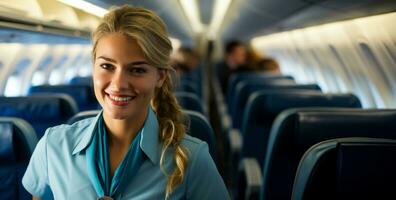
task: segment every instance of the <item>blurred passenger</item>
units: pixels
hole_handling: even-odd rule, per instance
[[[226,91],[228,80],[229,77],[232,72],[235,71],[242,66],[246,64],[247,56],[247,51],[245,45],[241,42],[237,40],[233,40],[233,41],[228,42],[225,47],[225,56],[223,61],[218,64],[217,63],[216,70],[217,76],[219,79],[222,89],[223,93],[227,92]]]
[[[264,58],[260,60],[259,60],[257,64],[257,69],[258,71],[267,72],[275,74],[281,74],[280,68],[278,63],[275,59],[271,58]]]
[[[180,47],[175,53],[175,54],[172,59],[172,64],[175,69],[180,75],[186,73],[192,72],[193,71],[198,67],[199,61],[199,54],[193,49],[189,47]]]

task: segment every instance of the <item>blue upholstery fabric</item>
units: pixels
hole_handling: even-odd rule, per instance
[[[248,101],[246,109],[243,116],[243,121],[241,129],[243,140],[242,157],[253,157],[257,159],[261,166],[265,155],[268,138],[272,123],[276,116],[282,111],[289,108],[306,107],[351,107],[360,108],[361,106],[359,99],[355,96],[350,94],[326,94],[316,91],[281,90],[283,91],[273,90],[262,90],[252,94]]]
[[[317,144],[310,148],[300,162],[294,183],[292,200],[315,200],[317,199],[326,200],[338,199],[338,200],[361,199],[396,199],[396,194],[394,191],[396,176],[396,140],[390,140],[367,138],[343,138],[326,141]]]
[[[198,96],[195,94],[187,92],[176,92],[175,95],[179,103],[182,107],[183,109],[188,110],[196,111],[202,114],[204,114],[204,110],[200,100]]]
[[[75,102],[70,96],[64,95],[52,94],[54,95],[42,95],[23,97],[0,97],[0,116],[5,116],[22,118],[32,124],[36,132],[40,138],[44,133],[45,129],[49,127],[63,123],[77,112],[77,106]]]
[[[264,90],[269,90],[269,89],[278,91],[281,90],[308,90],[321,91],[320,87],[316,84],[311,84],[299,85],[292,83],[292,84],[281,80],[268,82],[258,81],[252,81],[250,80],[242,81],[237,84],[235,94],[230,103],[230,110],[233,121],[233,128],[240,128],[242,121],[242,116],[244,112],[246,105],[248,99],[250,95],[257,91]]]
[[[93,85],[93,81],[92,76],[87,76],[89,77],[75,77],[70,80],[70,84],[75,85],[87,85],[92,87]]]
[[[294,176],[300,159],[308,148],[317,143],[325,140],[343,137],[370,137],[390,139],[396,139],[396,110],[374,110],[343,108],[301,108],[297,109],[293,109],[282,112],[275,120],[269,136],[263,169],[263,186],[261,194],[262,199],[290,199]]]
[[[200,113],[193,111],[185,110],[184,112],[188,117],[188,124],[187,129],[188,127],[187,134],[200,139],[206,142],[208,142],[207,143],[209,147],[209,151],[214,161],[218,161],[216,159],[216,144],[215,135],[213,130],[210,124],[206,118]]]
[[[24,120],[16,118],[0,117],[0,193],[0,199],[11,200],[31,200],[32,196],[22,187],[21,180],[26,168],[34,148],[37,143],[37,137],[32,127]]]
[[[55,93],[61,93],[70,95],[76,102],[78,104],[79,110],[83,111],[84,110],[89,110],[96,109],[98,108],[98,104],[95,97],[94,92],[91,86],[85,85],[43,85],[39,86],[34,86],[29,89],[29,94]]]
[[[234,96],[235,88],[236,90],[236,85],[241,81],[247,80],[258,81],[262,80],[265,81],[277,79],[287,80],[284,82],[295,83],[293,77],[289,76],[276,75],[268,73],[245,72],[239,72],[241,73],[235,73],[231,75],[228,81],[227,86],[227,92],[225,97],[228,100]]]
[[[216,161],[216,145],[214,132],[210,124],[207,120],[205,116],[198,112],[187,110],[182,111],[187,115],[187,120],[186,122],[188,130],[187,129],[187,134],[200,139],[204,141],[208,144],[209,148],[209,151],[213,159]],[[72,117],[68,122],[68,124],[72,124],[80,120],[87,118],[96,116],[100,111],[98,110],[93,110],[91,111],[87,111],[81,112]]]
[[[197,84],[191,81],[185,80],[183,80],[178,86],[176,89],[177,92],[187,92],[196,94],[200,99],[201,97],[201,92],[198,87]]]

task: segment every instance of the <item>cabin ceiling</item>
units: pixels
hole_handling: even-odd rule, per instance
[[[396,0],[289,0],[285,1],[275,0],[233,0],[227,13],[221,35],[223,40],[235,39],[248,40],[255,36],[293,29],[316,25],[336,21],[350,19],[384,13],[396,11]],[[113,5],[118,5],[129,4],[146,7],[155,11],[162,17],[167,24],[171,36],[180,39],[184,45],[191,45],[195,39],[188,22],[179,3],[179,0],[89,0],[90,2],[107,8]],[[212,14],[214,0],[197,0],[201,16],[201,20],[203,24],[209,24]]]

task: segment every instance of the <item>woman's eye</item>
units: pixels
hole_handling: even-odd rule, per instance
[[[146,72],[146,70],[142,68],[134,68],[130,69],[130,72],[136,74],[142,74]]]
[[[113,69],[113,65],[105,63],[104,64],[100,64],[100,67],[104,69],[109,70]]]

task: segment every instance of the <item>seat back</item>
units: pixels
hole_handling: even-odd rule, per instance
[[[32,199],[32,197],[24,188],[21,183],[23,175],[24,174],[38,139],[32,127],[25,121],[18,118],[0,117],[0,178],[1,182],[0,187],[0,199],[19,199],[23,200]]]
[[[75,85],[87,85],[92,87],[93,85],[93,80],[92,76],[87,76],[89,77],[74,77],[70,80],[70,84]]]
[[[16,117],[21,118],[29,122],[33,127],[39,138],[44,134],[45,130],[49,127],[57,125],[64,123],[72,116],[78,111],[77,105],[73,99],[67,95],[53,94],[49,95],[41,95],[22,97],[0,97],[0,116]]]
[[[259,73],[255,72],[240,72],[236,73],[233,73],[228,80],[227,87],[227,91],[226,98],[232,97],[234,95],[234,91],[236,86],[240,81],[247,80],[260,80],[279,79],[287,79],[291,81],[293,83],[295,83],[293,77],[289,76],[286,76],[264,72]]]
[[[187,134],[200,139],[208,144],[209,148],[209,151],[213,159],[216,161],[217,156],[216,155],[216,142],[214,132],[210,124],[204,115],[194,111],[186,110],[182,112],[188,116],[187,129]]]
[[[305,151],[313,145],[319,142],[330,139],[345,137],[367,137],[391,139],[396,139],[396,110],[373,110],[359,109],[337,108],[302,108],[298,109],[293,109],[282,112],[275,120],[269,137],[263,170],[263,184],[266,186],[262,188],[261,196],[265,199],[290,199],[294,177],[299,161]]]
[[[98,104],[95,97],[94,92],[91,86],[85,85],[42,85],[38,86],[34,86],[29,89],[29,93],[30,95],[34,94],[53,93],[58,93],[67,94],[71,96],[76,102],[78,106],[81,111],[87,110],[98,109]]]
[[[322,142],[313,146],[306,152],[299,165],[294,182],[292,200],[314,200],[318,199],[327,200],[338,199],[338,200],[361,199],[396,199],[396,194],[394,191],[396,176],[396,140],[390,140],[367,138],[341,138]],[[378,132],[379,136],[382,133]]]
[[[246,110],[243,116],[241,131],[243,139],[242,157],[253,157],[257,159],[261,167],[262,165],[266,151],[266,147],[272,123],[276,116],[281,112],[289,108],[306,107],[361,107],[360,102],[356,96],[349,94],[326,94],[316,91],[283,90],[282,91],[274,90],[264,90],[252,94],[248,101]]]
[[[286,78],[282,76],[269,76],[271,77],[265,76],[253,76],[251,77],[246,77],[246,79],[241,79],[237,81],[239,82],[235,82],[229,83],[233,85],[227,88],[227,98],[228,104],[232,105],[233,106],[235,105],[234,100],[235,102],[234,98],[236,97],[238,88],[242,86],[237,86],[244,82],[246,85],[246,83],[251,84],[253,83],[265,85],[289,85],[296,84],[295,81],[286,77]],[[231,106],[229,109],[232,110]]]
[[[200,100],[198,96],[196,94],[187,92],[175,92],[175,95],[179,103],[183,108],[184,109],[189,110],[196,111],[202,114],[204,114],[204,110]]]
[[[283,80],[278,80],[274,80],[269,82],[265,81],[251,81],[251,80],[239,82],[236,87],[236,91],[234,97],[229,102],[233,105],[230,105],[230,110],[233,121],[233,128],[240,128],[242,121],[242,116],[244,112],[248,98],[252,93],[262,90],[306,90],[321,91],[320,87],[316,84],[310,84],[298,85],[294,83],[290,83],[288,79],[286,82]]]

